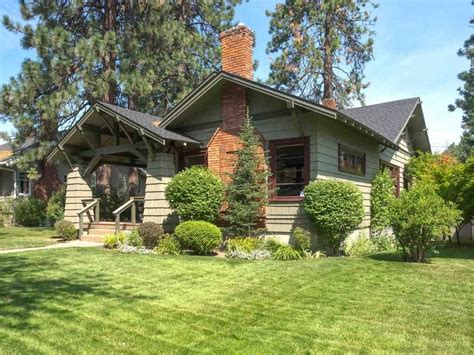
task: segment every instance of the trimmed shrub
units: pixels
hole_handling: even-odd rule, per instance
[[[74,225],[71,221],[65,220],[60,220],[55,223],[54,227],[57,233],[57,236],[61,237],[63,239],[68,240],[72,240],[77,238],[77,231]]]
[[[138,248],[142,247],[143,246],[143,242],[141,237],[139,233],[137,227],[130,232],[130,233],[126,235],[125,240],[125,244]]]
[[[247,237],[243,238],[234,238],[230,239],[227,241],[226,250],[229,251],[243,251],[249,253],[255,250],[260,249],[263,245],[263,244],[262,240],[254,237]]]
[[[222,234],[219,228],[213,224],[205,221],[187,221],[178,225],[175,230],[175,236],[183,248],[189,248],[198,254],[209,254],[212,250],[220,245],[222,237]]]
[[[264,248],[273,254],[279,247],[283,245],[282,243],[275,238],[268,238],[270,239],[266,239],[264,244]]]
[[[320,180],[313,182],[306,186],[304,193],[304,210],[320,234],[327,242],[334,253],[338,253],[340,249],[341,244],[352,230],[356,228],[362,221],[364,215],[363,200],[362,193],[356,185],[350,182],[331,180]]]
[[[295,250],[294,248],[289,245],[280,245],[272,254],[272,258],[275,260],[297,260],[302,259],[302,257],[299,251]]]
[[[264,249],[256,249],[249,252],[236,249],[238,250],[227,251],[226,256],[227,258],[234,259],[255,260],[266,260],[271,258],[271,254],[268,250]]]
[[[165,191],[165,196],[171,208],[175,210],[180,219],[184,221],[195,220],[213,222],[218,216],[224,196],[224,186],[221,180],[204,167],[194,166],[176,174],[168,184]]]
[[[64,214],[66,194],[66,190],[64,184],[60,189],[53,193],[53,194],[48,201],[46,211],[46,215],[49,220],[54,223],[63,219],[64,218]]]
[[[440,240],[451,232],[451,228],[457,225],[461,220],[461,212],[455,208],[452,204],[443,200],[435,191],[435,187],[430,184],[417,183],[411,190],[402,192],[401,196],[393,201],[393,205],[392,228],[396,239],[398,243],[405,261],[422,262],[426,261],[436,242]]]
[[[293,230],[292,235],[294,239],[295,249],[301,252],[306,251],[311,251],[312,247],[311,236],[311,234],[303,228],[298,227]]]
[[[126,237],[125,233],[121,232],[117,233],[116,233],[105,236],[104,241],[104,247],[110,249],[114,249],[125,243]]]
[[[387,168],[379,172],[373,179],[372,184],[370,201],[371,215],[371,232],[376,232],[388,228],[390,225],[391,210],[392,201],[394,198],[395,189],[392,178]]]
[[[182,252],[178,241],[174,236],[169,234],[165,234],[160,241],[159,244],[154,250],[155,253],[161,255],[178,255]]]
[[[41,226],[46,219],[46,204],[41,200],[33,198],[22,198],[15,201],[14,212],[15,223],[22,226],[29,227],[36,227]]]
[[[160,238],[164,233],[162,228],[159,224],[152,222],[146,222],[141,224],[138,228],[138,232],[142,240],[142,245],[148,249],[152,249],[156,247]]]

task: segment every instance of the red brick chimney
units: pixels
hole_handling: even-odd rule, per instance
[[[220,36],[222,56],[222,70],[251,80],[253,79],[253,57],[254,33],[248,27],[241,23],[240,22],[237,26],[221,33]]]
[[[322,105],[331,109],[337,109],[337,104],[334,98],[324,98],[321,103]]]

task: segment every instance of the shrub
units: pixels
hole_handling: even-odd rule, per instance
[[[161,240],[160,240],[159,244],[154,250],[155,253],[161,255],[177,255],[181,254],[181,250],[180,245],[178,241],[173,235],[165,234]]]
[[[49,220],[54,223],[63,219],[64,217],[64,213],[66,194],[66,190],[64,184],[60,189],[53,193],[53,194],[48,201],[46,211],[46,215]]]
[[[184,221],[191,220],[198,220],[212,222],[217,218],[221,207],[224,195],[224,186],[221,180],[204,167],[194,166],[175,175],[166,187],[165,195],[170,205],[176,212],[180,219]]]
[[[436,194],[434,187],[430,184],[425,184],[417,183],[411,190],[402,192],[401,196],[393,201],[392,229],[400,248],[405,261],[421,262],[426,261],[430,250],[434,247],[436,242],[449,233],[451,228],[455,226],[461,219],[461,215],[460,211],[454,208],[452,204],[445,202],[440,196]]]
[[[294,248],[289,245],[280,245],[272,254],[272,258],[275,260],[298,260],[302,258],[302,257],[299,251],[295,250]]]
[[[38,227],[45,221],[46,217],[45,211],[46,205],[43,201],[33,198],[21,198],[16,201],[14,208],[14,214],[15,222],[19,225],[27,227]]]
[[[222,234],[218,227],[211,223],[204,221],[189,221],[179,224],[176,228],[175,235],[180,244],[184,248],[189,248],[193,250],[198,254],[208,254],[221,243]]]
[[[301,252],[306,251],[310,251],[312,248],[311,238],[311,234],[303,228],[299,227],[295,228],[292,234],[294,239],[295,246],[295,250],[296,249]]]
[[[304,251],[302,256],[307,259],[316,259],[325,258],[326,256],[326,254],[325,253],[321,251],[317,251],[313,253],[309,251]]]
[[[379,172],[374,178],[372,183],[370,203],[371,213],[371,231],[374,232],[382,230],[390,226],[390,222],[391,213],[390,209],[394,198],[395,189],[392,178],[387,168]]]
[[[395,238],[391,229],[384,229],[384,230],[372,232],[371,235],[371,239],[375,246],[377,251],[383,251],[394,250],[396,246],[396,242]]]
[[[138,231],[138,229],[134,228],[130,233],[126,235],[125,240],[125,244],[131,246],[139,248],[143,246],[143,242],[141,237]]]
[[[228,240],[227,243],[226,247],[227,251],[243,251],[249,253],[253,251],[262,247],[262,240],[258,238],[252,237],[246,237],[244,238],[233,238]]]
[[[346,255],[353,256],[362,256],[371,254],[376,252],[377,248],[370,237],[365,233],[360,233],[357,237],[353,238],[348,238],[344,243],[344,251]]]
[[[362,221],[364,215],[363,200],[362,194],[356,185],[350,182],[331,180],[314,181],[305,187],[304,194],[304,210],[319,232],[326,240],[328,244],[336,254],[339,252],[340,246],[351,230],[357,227]]]
[[[63,239],[68,240],[72,240],[77,238],[77,231],[74,225],[71,221],[65,220],[60,220],[55,223],[54,227],[57,233],[57,235]]]
[[[142,240],[143,246],[149,249],[152,249],[156,247],[160,238],[164,233],[162,228],[159,224],[152,222],[146,222],[141,224],[138,228],[138,232]]]
[[[126,237],[125,233],[121,232],[117,233],[116,233],[105,236],[104,241],[104,247],[111,249],[112,249],[116,248],[125,243]]]
[[[235,250],[227,251],[226,256],[227,258],[234,259],[255,260],[263,260],[270,259],[271,255],[270,251],[263,249],[256,249],[251,251],[237,250],[239,249]]]
[[[122,253],[131,254],[140,254],[145,255],[150,254],[154,254],[154,251],[143,247],[138,247],[126,244],[118,244],[117,250]]]

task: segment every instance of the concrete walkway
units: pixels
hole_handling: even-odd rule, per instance
[[[76,240],[72,240],[74,241],[62,242],[42,247],[23,248],[17,249],[0,250],[0,254],[5,254],[23,252],[40,250],[57,249],[64,248],[87,247],[102,247],[103,243],[92,242],[86,241]]]

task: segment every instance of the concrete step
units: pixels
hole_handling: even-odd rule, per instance
[[[99,235],[84,235],[79,239],[82,241],[94,242],[103,243],[104,241],[104,237]]]
[[[115,229],[89,229],[83,234],[92,235],[99,235],[103,236],[116,233],[115,232]]]
[[[85,228],[91,230],[97,230],[102,229],[111,230],[115,231],[115,222],[99,222],[95,223],[91,223],[85,224]],[[135,224],[127,223],[120,223],[120,230],[131,230],[137,227],[139,224],[133,225]]]

